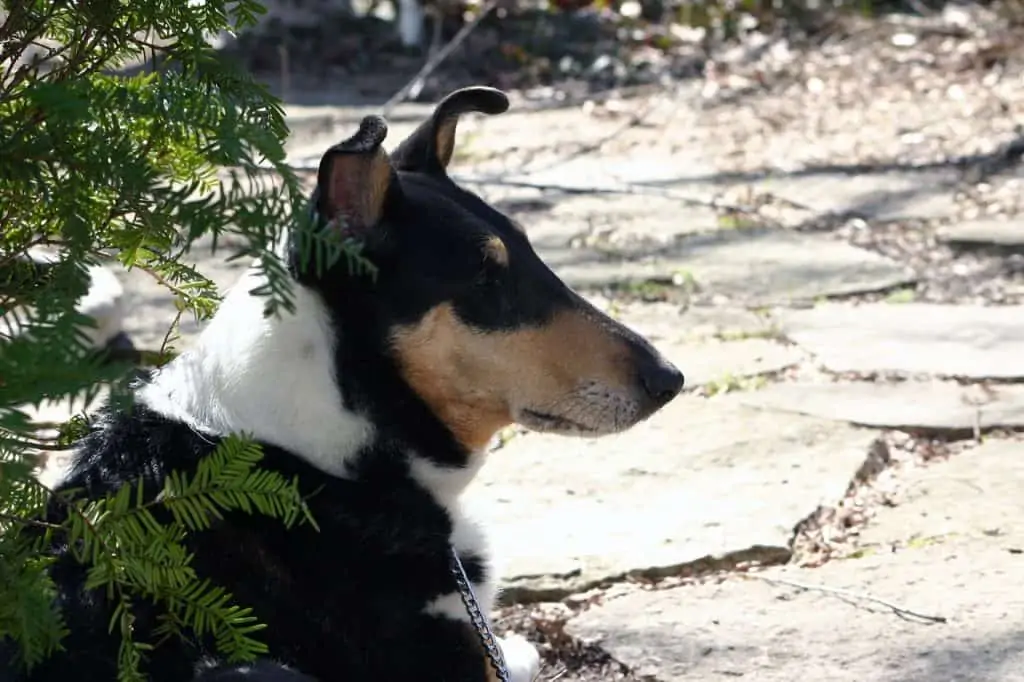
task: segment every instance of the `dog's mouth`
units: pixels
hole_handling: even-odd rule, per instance
[[[521,425],[535,431],[565,433],[584,435],[601,433],[601,430],[564,417],[529,409],[522,409],[519,413],[517,420]]]

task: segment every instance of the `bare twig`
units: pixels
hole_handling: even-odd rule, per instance
[[[889,609],[899,617],[907,619],[914,619],[933,624],[944,624],[948,622],[947,617],[922,613],[901,606],[866,593],[822,585],[817,585],[779,578],[773,578],[755,573],[739,574],[746,579],[756,579],[771,584],[791,587],[806,591],[813,591],[846,598],[850,600],[873,603]]]
[[[422,89],[425,79],[449,56],[454,52],[469,35],[498,4],[497,0],[489,0],[479,11],[471,21],[463,26],[451,41],[431,56],[416,75],[383,105],[382,116],[389,116],[393,108],[407,99],[409,95]]]
[[[157,283],[163,286],[173,293],[185,299],[190,296],[187,291],[173,284],[164,277],[154,268],[136,263],[132,267],[144,272],[148,274],[155,279]]]
[[[177,354],[166,348],[156,351],[147,349],[127,348],[108,348],[101,351],[103,359],[108,362],[129,364],[142,368],[159,368],[175,358]]]
[[[547,682],[555,682],[564,676],[568,673],[568,669],[563,665],[555,674],[548,678]]]
[[[0,521],[6,521],[15,524],[26,525],[44,528],[55,529],[62,529],[61,525],[34,519],[22,517],[12,514],[4,513],[0,512]]]
[[[43,439],[39,438],[31,441],[24,440],[10,439],[7,442],[27,450],[39,452],[62,452],[71,449],[69,445],[59,443],[57,438]]]
[[[171,349],[170,344],[180,338],[177,331],[184,310],[183,308],[178,310],[170,325],[165,333],[158,352],[161,358],[170,354]]]

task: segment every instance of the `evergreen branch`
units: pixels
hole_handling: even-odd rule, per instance
[[[119,583],[115,583],[117,591],[115,608],[108,629],[112,632],[116,626],[121,638],[118,653],[118,682],[146,682],[145,677],[139,669],[144,657],[144,652],[150,649],[150,646],[135,641],[133,636],[135,619],[131,607],[130,601]]]
[[[285,124],[282,107],[249,75],[217,63],[204,37],[226,27],[229,10],[241,27],[254,21],[261,6],[252,0],[210,0],[172,9],[158,4],[115,5],[44,0],[10,4],[0,27],[0,204],[0,303],[17,323],[18,334],[0,338],[0,526],[12,532],[0,533],[0,633],[19,641],[23,663],[32,667],[57,648],[64,628],[45,569],[53,557],[52,536],[87,568],[89,584],[107,596],[114,610],[110,626],[119,638],[119,680],[139,680],[141,663],[154,644],[137,640],[187,629],[208,631],[229,656],[246,658],[261,650],[251,635],[261,627],[223,591],[198,581],[186,548],[188,535],[228,511],[269,514],[289,524],[310,516],[294,480],[257,469],[255,452],[229,442],[222,458],[153,492],[134,484],[96,501],[40,487],[34,476],[36,452],[69,445],[81,432],[77,423],[64,425],[57,440],[42,437],[24,407],[48,399],[90,399],[104,383],[116,388],[124,382],[122,364],[159,365],[166,359],[179,314],[158,351],[94,353],[82,331],[89,322],[73,311],[89,285],[85,265],[109,254],[158,274],[176,292],[180,305],[203,317],[214,312],[219,298],[211,281],[183,263],[190,244],[203,235],[239,234],[248,246],[242,252],[261,257],[267,279],[268,309],[291,303],[290,280],[272,248],[279,230],[302,220],[304,199],[293,170],[284,163]],[[98,72],[147,49],[174,57],[181,70],[122,77]],[[62,257],[40,277],[4,279],[34,245],[58,245]],[[174,602],[158,633],[138,633],[131,606],[139,597]],[[309,260],[319,268],[351,253],[343,245],[310,243]],[[264,187],[250,180],[264,159],[278,169],[284,188]],[[166,50],[133,39],[154,29],[175,37]],[[244,169],[231,185],[217,183],[216,169],[234,166]],[[63,516],[42,515],[48,499],[57,501],[48,509]]]
[[[202,459],[191,479],[179,472],[172,472],[167,479],[163,491],[158,498],[139,507],[144,510],[159,504],[171,512],[177,522],[191,531],[203,530],[209,527],[211,520],[222,518],[221,512],[235,510],[250,514],[254,509],[264,515],[280,519],[289,527],[300,520],[316,525],[295,479],[289,480],[273,471],[254,469],[263,456],[262,450],[257,443],[235,436],[223,439],[214,452]]]
[[[210,634],[230,660],[248,660],[266,651],[265,645],[250,636],[265,626],[257,622],[250,610],[231,603],[231,594],[207,581],[197,582],[190,556],[180,543],[186,532],[206,529],[227,510],[255,511],[293,523],[303,516],[312,520],[294,479],[290,481],[275,472],[254,469],[263,456],[259,445],[239,437],[229,437],[212,453],[203,459],[191,477],[172,472],[160,496],[148,501],[142,479],[134,485],[124,485],[113,494],[96,501],[74,501],[70,495],[57,494],[38,481],[28,481],[61,502],[69,514],[69,526],[49,525],[67,534],[69,546],[79,562],[90,566],[86,589],[113,589],[116,606],[110,628],[119,627],[122,638],[119,657],[121,669],[129,680],[134,673],[124,666],[136,666],[145,658],[146,647],[131,637],[134,621],[131,614],[130,595],[139,592],[163,603],[198,635]],[[161,525],[151,513],[158,506],[170,511],[175,521]]]
[[[9,634],[22,645],[21,658],[29,670],[58,648],[60,640],[67,632],[60,612],[54,606],[52,597],[55,591],[52,581],[45,571],[49,562],[39,557],[37,543],[25,541],[17,536],[5,535],[0,542],[0,592],[7,596],[0,604],[0,635]]]
[[[161,599],[176,617],[190,626],[198,636],[210,634],[214,637],[218,649],[228,654],[228,659],[233,662],[251,660],[268,651],[267,646],[249,635],[266,628],[252,614],[252,610],[231,604],[232,596],[222,588],[214,586],[205,579],[177,591],[161,595]]]
[[[170,345],[173,341],[178,339],[178,331],[183,310],[178,310],[164,335],[159,350],[157,351],[159,359],[167,358],[167,362],[175,356]]]

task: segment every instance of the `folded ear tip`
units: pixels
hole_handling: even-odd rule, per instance
[[[386,121],[380,115],[367,115],[361,121],[357,132],[347,139],[334,146],[330,151],[359,154],[374,152],[380,147],[387,135],[388,129]]]
[[[371,141],[374,147],[379,146],[382,144],[387,135],[388,129],[387,123],[383,117],[378,115],[367,115],[362,120],[356,136]]]
[[[510,108],[510,101],[506,93],[498,89],[487,87],[480,87],[477,95],[481,111],[490,115],[505,113]]]
[[[495,88],[484,86],[470,86],[452,92],[439,104],[439,110],[452,110],[456,114],[471,111],[475,111],[491,115],[497,115],[505,112],[509,109],[510,103],[508,96],[502,91]]]

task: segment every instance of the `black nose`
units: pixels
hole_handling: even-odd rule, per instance
[[[659,357],[659,360],[643,367],[640,371],[641,382],[648,396],[660,407],[671,401],[682,390],[684,383],[684,376],[675,366]]]

